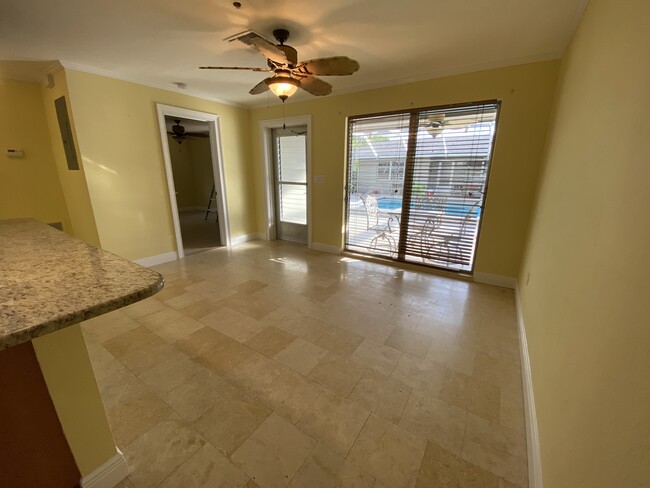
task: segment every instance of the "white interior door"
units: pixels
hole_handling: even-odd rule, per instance
[[[307,244],[307,198],[308,186],[306,157],[307,153],[307,126],[298,126],[285,129],[272,129],[275,186],[274,184],[275,201],[276,236],[278,239]]]

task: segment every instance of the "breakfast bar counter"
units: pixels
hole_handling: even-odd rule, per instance
[[[153,295],[165,286],[163,277],[157,273],[71,237],[47,225],[31,219],[0,220],[0,486],[70,488],[80,486],[114,486],[129,472],[124,457],[115,446],[89,358],[79,322],[125,306]]]
[[[29,219],[0,220],[0,350],[7,348],[144,299],[158,292],[164,285],[163,277],[157,273],[83,242],[38,221]]]

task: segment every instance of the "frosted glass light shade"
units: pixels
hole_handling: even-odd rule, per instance
[[[299,81],[289,77],[280,76],[276,76],[268,80],[268,85],[270,90],[277,96],[283,100],[285,100],[289,97],[295,93],[300,85]]]

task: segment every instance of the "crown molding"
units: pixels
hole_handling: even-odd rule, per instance
[[[346,88],[338,89],[332,96],[336,96],[430,80],[452,76],[539,62],[561,59],[567,47],[560,51],[545,53],[537,55],[481,63],[444,70],[429,71],[420,75],[396,78]],[[57,66],[49,70],[43,75],[52,74],[62,68],[70,70],[83,72],[114,79],[194,97],[230,106],[252,110],[270,108],[267,101],[260,103],[238,103],[212,96],[202,92],[174,87],[165,84],[123,75],[113,71],[72,62],[60,60]],[[306,102],[315,98],[289,98],[286,103],[291,104]],[[584,11],[584,7],[576,13],[576,25]]]
[[[121,73],[63,60],[59,61],[63,68],[74,71],[78,71],[127,82],[171,92],[185,95],[197,98],[239,108],[250,108],[249,106],[215,97],[201,92],[169,86],[165,84],[123,75]]]
[[[494,69],[505,68],[520,65],[561,59],[564,53],[565,49],[560,51],[545,53],[537,55],[517,58],[513,58],[459,67],[446,70],[431,71],[415,76],[404,77],[381,81],[368,83],[352,87],[337,89],[335,94],[324,98],[329,98],[347,94],[395,86],[453,76],[467,74]],[[291,97],[285,103],[289,104],[298,103],[315,100],[315,97],[307,98],[295,98]],[[252,109],[271,108],[267,104],[256,103],[245,106]]]

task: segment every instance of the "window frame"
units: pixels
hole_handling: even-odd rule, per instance
[[[494,154],[498,139],[499,120],[502,108],[502,100],[496,99],[474,101],[430,106],[416,107],[405,109],[351,115],[346,118],[346,128],[347,132],[346,143],[344,176],[345,180],[344,191],[344,251],[402,263],[412,264],[440,270],[456,274],[473,276],[482,232],[484,216],[487,204],[487,199],[494,160]],[[397,257],[386,257],[360,251],[348,249],[349,215],[349,207],[351,195],[350,182],[350,173],[351,169],[350,158],[353,145],[353,123],[358,120],[385,116],[408,115],[411,121],[417,119],[420,114],[427,111],[457,109],[467,108],[482,105],[494,105],[496,108],[494,132],[493,139],[487,160],[489,163],[486,172],[480,216],[476,232],[475,251],[472,261],[468,270],[457,270],[426,263],[420,263],[399,258],[403,254],[401,250],[397,253]],[[409,127],[409,148],[403,168],[405,178],[409,162],[409,154],[414,154],[415,147],[411,148],[411,144],[415,144],[416,138],[413,133],[414,127]],[[408,182],[404,180],[404,187]]]

